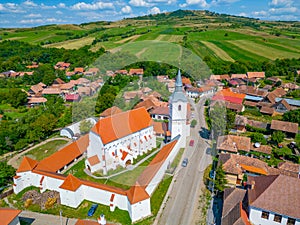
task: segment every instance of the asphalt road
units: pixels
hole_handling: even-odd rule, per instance
[[[179,166],[177,173],[174,178],[175,180],[167,202],[161,216],[158,220],[158,224],[163,225],[191,225],[195,220],[194,213],[197,203],[199,200],[199,191],[204,185],[202,181],[203,173],[206,167],[212,162],[212,158],[210,154],[210,141],[202,137],[208,136],[206,133],[206,125],[204,115],[204,107],[205,99],[201,99],[197,104],[193,106],[195,108],[194,115],[198,122],[196,127],[191,129],[191,136],[188,138],[186,148],[183,157],[187,157],[189,160],[187,167],[183,167]],[[189,141],[192,139],[196,141],[193,147],[189,146]]]

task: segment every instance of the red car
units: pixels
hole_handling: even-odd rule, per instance
[[[194,140],[190,140],[189,145],[190,146],[194,146]]]

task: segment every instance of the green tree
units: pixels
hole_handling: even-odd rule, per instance
[[[98,98],[95,108],[96,113],[100,113],[109,108],[113,106],[115,99],[115,95],[114,95],[110,93],[106,93],[102,95],[98,97]]]
[[[15,174],[15,169],[11,166],[6,163],[8,162],[0,162],[0,187],[4,186],[8,184],[12,181],[12,178]]]
[[[223,169],[223,165],[224,164],[220,163],[216,170],[215,180],[214,181],[214,185],[215,189],[219,192],[223,192],[226,187],[227,189],[228,180],[227,182],[225,171]]]
[[[263,134],[259,133],[254,133],[250,135],[252,143],[253,142],[258,142],[264,145],[268,144],[267,143],[266,139],[265,139]]]
[[[191,127],[195,127],[197,124],[197,122],[194,118],[191,122]]]
[[[285,134],[281,131],[276,131],[274,132],[273,132],[271,136],[271,140],[275,142],[277,144],[281,143],[284,139],[285,138]]]
[[[222,105],[217,103],[212,107],[210,109],[209,116],[210,118],[213,137],[215,139],[219,136],[224,135],[226,131],[227,122],[226,119],[226,107]]]
[[[20,106],[25,105],[25,104],[27,101],[27,97],[26,93],[19,89],[12,88],[14,89],[10,89],[10,91],[8,95],[7,96],[7,102],[11,104],[14,108],[18,108]]]
[[[79,126],[80,132],[81,134],[85,134],[89,132],[93,125],[90,121],[91,120],[86,120],[88,119],[81,121]]]
[[[300,126],[300,109],[296,109],[298,110],[292,110],[288,112],[286,112],[283,116],[283,120],[291,122],[298,123]]]

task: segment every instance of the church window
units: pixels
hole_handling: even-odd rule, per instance
[[[178,105],[178,111],[181,111],[181,105]]]

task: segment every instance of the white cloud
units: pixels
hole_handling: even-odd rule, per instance
[[[29,18],[39,18],[43,16],[40,14],[36,14],[32,13],[27,15],[24,17]]]
[[[54,5],[46,5],[43,3],[42,2],[40,6],[42,10],[43,9],[55,9],[58,8]]]
[[[151,4],[143,0],[130,0],[129,3],[131,5],[137,7],[150,7],[154,4]]]
[[[108,9],[113,9],[114,7],[113,3],[104,2],[98,1],[100,2],[96,2],[91,4],[83,2],[78,3],[72,6],[71,5],[71,9],[76,10],[91,10]]]
[[[122,13],[124,14],[128,14],[132,13],[132,10],[130,6],[124,6],[121,10]]]
[[[149,3],[158,3],[171,5],[170,4],[176,3],[177,0],[148,0]]]
[[[0,11],[2,11],[6,10],[6,9],[3,4],[0,4]]]
[[[265,11],[261,10],[263,11],[258,11],[252,12],[252,15],[255,17],[265,17],[269,14],[267,13],[269,12]]]
[[[44,21],[52,23],[58,23],[63,22],[63,20],[54,18],[48,18]]]
[[[239,13],[238,16],[247,17],[247,14],[243,12],[241,13]]]
[[[56,11],[56,14],[61,15],[64,13],[61,11]]]
[[[293,0],[272,0],[269,4],[270,6],[279,7],[291,6],[293,4]]]
[[[41,19],[29,19],[27,20],[23,20],[19,21],[19,23],[24,24],[32,24],[41,23],[45,22]]]
[[[65,3],[60,3],[56,6],[59,8],[66,8],[66,7]]]
[[[36,7],[37,5],[37,4],[30,0],[25,0],[27,1],[23,2],[24,5],[30,7]]]
[[[205,1],[207,0],[186,0],[186,2],[182,4],[178,5],[181,7],[186,7],[192,5],[197,5],[203,8],[209,7],[209,4]]]
[[[289,7],[285,8],[273,8],[269,9],[269,12],[272,14],[282,14],[293,13],[297,12],[298,9],[295,7]]]
[[[148,9],[148,14],[157,14],[161,13],[160,9],[158,7],[155,7],[151,8],[149,11]]]
[[[17,4],[13,3],[6,3],[5,6],[11,9],[16,9],[17,8]]]

